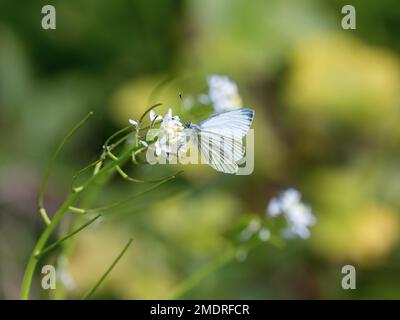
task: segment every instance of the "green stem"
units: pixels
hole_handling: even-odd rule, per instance
[[[104,142],[103,147],[105,150],[109,145],[110,141],[114,139],[117,136],[124,132],[132,129],[132,126],[129,126],[125,127],[119,130],[113,134]],[[127,137],[130,133],[127,135],[126,135]]]
[[[38,261],[36,257],[41,252],[48,240],[50,236],[58,224],[69,207],[71,205],[74,203],[78,196],[78,193],[72,193],[67,199],[59,210],[57,211],[52,220],[46,227],[35,246],[33,251],[30,257],[27,265],[22,283],[22,287],[20,295],[20,299],[27,300],[29,297],[30,288],[32,280]]]
[[[123,178],[128,181],[132,182],[141,183],[145,181],[138,179],[136,179],[131,177],[123,171],[121,167],[118,165],[115,166],[116,170],[121,176]],[[107,153],[109,156],[113,161],[117,161],[118,159],[111,151],[107,150]],[[132,154],[134,154],[133,152]]]
[[[30,257],[25,271],[21,289],[20,298],[25,300],[29,298],[30,289],[33,277],[38,261],[37,256],[41,255],[43,249],[49,238],[64,215],[71,207],[77,199],[80,193],[100,177],[111,170],[116,166],[126,160],[135,149],[129,149],[116,161],[111,162],[107,165],[95,175],[90,177],[79,189],[79,192],[73,192],[67,199],[56,213],[50,223],[46,227],[35,246],[33,251]],[[180,172],[172,176],[147,189],[119,202],[103,207],[95,209],[101,211],[108,210],[142,195],[156,188],[160,185],[174,178]],[[95,211],[93,210],[87,210],[90,211]]]
[[[92,203],[97,197],[103,185],[109,181],[113,175],[115,171],[110,170],[110,174],[104,179],[96,179],[94,188],[90,188],[90,193],[86,195],[84,202],[85,202],[84,207],[89,207]],[[67,257],[73,246],[73,238],[61,244],[60,257]],[[58,300],[64,299],[66,295],[66,291],[64,287],[62,282],[57,284],[57,290],[55,290],[53,297]],[[84,215],[80,214],[74,216],[69,228],[69,230],[66,234],[73,231],[74,228],[78,226]],[[107,149],[111,150],[116,147],[126,139],[126,135],[121,139]],[[102,161],[99,161],[96,165],[96,169],[93,175],[97,175],[101,169]],[[81,213],[83,209],[77,208]],[[57,267],[63,268],[66,266],[58,266]],[[128,159],[126,157],[125,161]]]
[[[251,242],[246,246],[241,248],[229,248],[224,254],[219,256],[214,260],[207,265],[196,272],[192,275],[185,279],[173,292],[173,293],[169,299],[178,299],[191,290],[196,286],[203,280],[212,274],[216,272],[229,263],[234,260],[236,256],[237,250],[242,249],[248,252],[257,247],[261,244],[266,242],[260,240],[256,240]],[[272,237],[267,242],[281,248],[283,242],[281,239],[274,236],[270,236]]]
[[[215,260],[210,263],[184,280],[173,292],[173,293],[169,299],[177,299],[192,289],[197,285],[204,279],[226,265],[235,258],[236,250],[233,248],[228,249],[223,255],[218,256]]]
[[[77,207],[71,206],[67,209],[70,211],[77,214],[85,214],[85,210]]]
[[[37,259],[41,258],[43,255],[49,252],[54,249],[65,241],[72,237],[73,236],[78,233],[82,230],[87,227],[98,219],[102,215],[97,215],[92,219],[87,222],[75,230],[58,240],[46,247],[38,254],[36,256]]]
[[[42,218],[46,225],[49,225],[51,222],[44,207],[41,207],[39,210],[39,212]]]
[[[64,215],[75,202],[79,194],[99,177],[110,170],[116,165],[128,158],[133,150],[127,150],[119,159],[118,161],[112,162],[107,165],[95,175],[90,177],[84,184],[73,192],[67,199],[56,213],[50,223],[46,227],[35,246],[33,251],[28,261],[24,275],[20,296],[21,299],[28,299],[29,297],[30,288],[34,273],[38,262],[37,255],[40,255],[42,250],[46,244],[49,238],[61,220]]]
[[[41,210],[44,208],[44,196],[46,189],[49,175],[58,156],[64,146],[75,132],[81,127],[82,127],[87,120],[93,115],[93,112],[89,112],[86,116],[73,127],[62,140],[55,152],[51,158],[46,168],[41,185],[39,196],[39,203],[38,201],[40,213],[46,224],[49,225],[48,222],[50,221],[45,210]]]
[[[81,169],[73,176],[71,184],[71,190],[76,191],[77,189],[79,193],[79,187],[75,188],[74,185],[75,185],[75,181],[84,173],[89,169],[92,167],[95,167],[93,174],[93,176],[97,175],[99,173],[104,160],[103,155],[99,159],[91,163],[85,167]],[[118,146],[127,139],[128,136],[132,134],[131,132],[130,132],[111,146],[106,146],[105,150],[111,151]],[[135,152],[132,152],[132,154],[139,151],[140,150],[136,150],[137,148],[134,149]],[[105,155],[108,153],[106,152],[103,154]]]
[[[93,212],[98,212],[107,211],[109,210],[125,204],[130,201],[144,195],[149,192],[157,188],[163,184],[173,179],[178,175],[184,171],[179,171],[173,175],[166,178],[146,189],[140,192],[134,194],[126,198],[108,205],[91,209],[82,209],[86,212],[84,213]]]
[[[163,177],[158,179],[152,180],[143,180],[134,178],[130,176],[118,165],[116,165],[115,168],[119,175],[124,179],[130,182],[139,183],[154,183],[162,181],[171,176]],[[114,161],[118,161],[118,157],[115,156],[112,152],[108,150],[107,155]],[[137,150],[136,152],[132,152],[132,156],[134,160],[135,159],[135,155],[145,149],[147,148],[143,147],[142,148]],[[179,174],[179,173],[180,172],[176,173]]]
[[[103,160],[99,159],[93,162],[81,169],[76,173],[73,175],[71,183],[71,190],[74,190],[75,181],[84,173],[89,169],[93,167],[97,168],[102,162],[102,161]],[[96,173],[101,169],[99,168]]]
[[[116,166],[121,164],[122,163],[131,156],[131,153],[136,151],[136,148],[129,148],[117,159],[119,160],[113,161],[111,162],[106,165],[94,175],[93,175],[89,178],[80,186],[76,188],[74,188],[74,192],[80,192],[84,190],[94,181]]]
[[[114,172],[112,172],[105,179],[96,180],[95,184],[90,188],[81,201],[85,207],[90,207],[97,198],[103,187],[113,176]],[[70,238],[69,240],[62,243],[59,252],[59,258],[57,259],[57,263],[56,268],[59,272],[63,272],[67,266],[61,261],[68,261],[67,257],[73,249],[74,242],[74,238]],[[62,300],[66,298],[67,292],[63,282],[58,279],[56,290],[52,290],[52,298],[58,300]],[[80,225],[83,219],[84,215],[78,214],[73,216],[71,221],[67,229],[64,234],[66,235],[71,232]]]
[[[161,106],[162,104],[163,103],[158,103],[150,107],[144,112],[139,120],[139,124],[143,121],[144,117],[152,110],[157,107]]]
[[[133,240],[132,237],[125,246],[121,252],[116,258],[110,266],[97,282],[92,289],[87,292],[82,298],[83,300],[88,299],[90,298],[97,289],[102,283],[108,275],[113,269],[119,261],[123,256],[131,244]]]

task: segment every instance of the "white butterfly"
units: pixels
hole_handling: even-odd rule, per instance
[[[216,170],[221,172],[233,174],[237,173],[239,168],[237,162],[242,159],[244,155],[243,142],[243,137],[246,136],[251,126],[254,116],[254,110],[247,108],[243,108],[223,113],[216,114],[205,120],[197,124],[185,123],[185,127],[193,130],[193,142],[197,143],[203,162],[207,163]]]

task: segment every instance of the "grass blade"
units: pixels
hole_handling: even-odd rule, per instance
[[[87,292],[82,298],[83,300],[88,299],[90,298],[97,289],[102,283],[108,275],[113,269],[119,261],[123,256],[131,244],[133,240],[132,237],[125,246],[121,252],[102,276],[101,277],[92,289]]]

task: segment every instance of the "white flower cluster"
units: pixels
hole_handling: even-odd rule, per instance
[[[213,105],[215,112],[218,113],[234,110],[242,107],[242,100],[238,92],[237,84],[231,80],[226,76],[214,75],[210,75],[207,80],[209,90],[208,95]]]
[[[185,152],[187,151],[186,136],[183,125],[180,121],[179,116],[172,116],[172,111],[170,108],[167,113],[164,117],[160,116],[156,116],[154,113],[150,113],[150,121],[153,122],[160,120],[162,120],[159,130],[158,135],[157,133],[158,138],[154,145],[155,147],[155,152],[156,156],[166,156],[167,159],[169,159],[171,155],[177,155],[179,151]]]
[[[291,188],[281,193],[280,197],[272,198],[266,210],[268,215],[272,217],[276,217],[280,215],[284,216],[288,224],[287,228],[283,231],[283,235],[289,238],[298,236],[299,237],[305,239],[310,236],[310,232],[308,228],[316,223],[316,220],[310,207],[301,202],[301,195],[299,191]]]

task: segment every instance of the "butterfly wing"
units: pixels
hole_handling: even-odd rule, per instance
[[[233,174],[237,172],[238,166],[236,162],[243,158],[244,153],[242,139],[247,133],[251,125],[254,118],[254,111],[248,108],[244,108],[220,114],[215,115],[197,125],[198,130],[199,144],[202,160],[218,171]]]
[[[202,158],[202,162],[208,164],[216,170],[221,172],[234,174],[238,171],[238,166],[235,161],[233,156],[232,149],[232,143],[233,139],[224,139],[222,143],[221,136],[213,133],[205,132],[199,132],[199,145],[200,153]],[[242,149],[238,149],[235,154],[237,158],[241,159],[243,155]]]
[[[196,126],[202,131],[210,131],[208,132],[216,131],[216,133],[222,133],[225,131],[229,134],[233,134],[239,137],[244,137],[247,133],[251,125],[254,118],[254,110],[247,108],[243,108],[241,109],[235,110],[219,114],[216,114],[205,120],[201,122]]]

